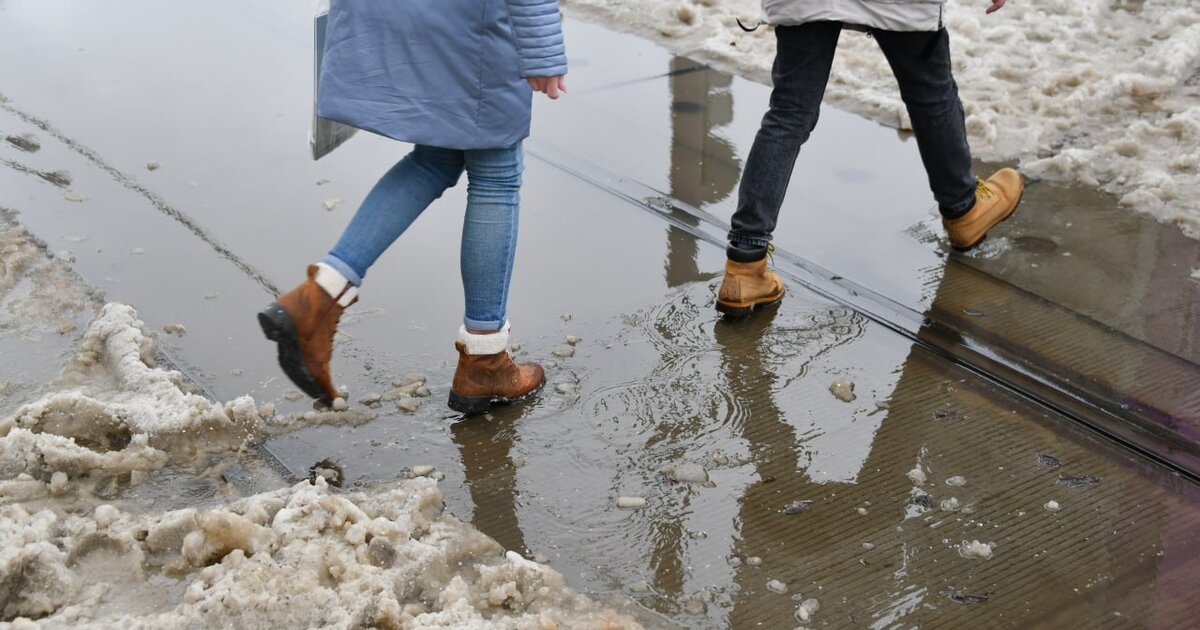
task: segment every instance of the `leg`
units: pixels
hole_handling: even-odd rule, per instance
[[[506,306],[517,240],[520,196],[523,167],[523,151],[521,144],[505,149],[477,150],[464,153],[468,180],[468,201],[462,237],[460,264],[465,297],[464,326],[473,331],[497,331],[503,327],[506,319]]]
[[[964,113],[952,73],[948,35],[944,28],[936,32],[901,32],[875,31],[874,35],[889,63],[898,82],[902,98],[910,115],[920,154],[928,176],[931,189],[944,217],[952,219],[965,214],[975,202],[976,179],[972,171],[970,150],[967,141]]]
[[[465,297],[464,326],[460,329],[458,342],[459,362],[452,383],[448,404],[453,409],[468,415],[485,412],[492,404],[513,402],[535,393],[544,382],[544,370],[537,364],[516,364],[509,353],[509,334],[506,319],[506,307],[516,245],[523,164],[523,147],[519,143],[506,149],[476,150],[464,152],[468,180],[468,200],[461,245],[461,271]]]
[[[418,145],[382,177],[370,192],[335,246],[322,261],[335,269],[356,286],[360,285],[369,268],[430,204],[456,183],[464,167],[463,151]]]
[[[960,250],[969,249],[981,243],[990,229],[1010,216],[1019,202],[1023,191],[1023,182],[1019,172],[1009,168],[1002,169],[980,184],[972,172],[970,150],[967,142],[964,114],[952,73],[947,31],[943,29],[936,32],[912,33],[877,31],[875,36],[897,79],[902,97],[910,114],[921,157],[927,172],[931,189],[938,204],[951,245]]]
[[[842,24],[834,22],[820,22],[799,26],[776,27],[777,51],[772,73],[774,86],[771,96],[769,110],[764,117],[748,158],[739,189],[738,207],[732,219],[730,258],[746,262],[763,258],[776,223],[798,152],[816,124]]]
[[[291,291],[281,296],[258,315],[259,323],[268,339],[277,343],[279,363],[291,381],[310,396],[331,404],[338,396],[330,370],[334,336],[343,310],[357,300],[357,289],[368,269],[430,203],[456,182],[463,168],[462,152],[418,145],[375,185],[331,252],[318,265],[310,265],[307,279]]]

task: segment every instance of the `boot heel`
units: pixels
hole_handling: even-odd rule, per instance
[[[279,303],[273,303],[257,314],[258,321],[266,338],[277,344],[278,363],[292,383],[309,396],[315,399],[324,401],[328,404],[332,403],[318,385],[305,366],[298,344],[295,325],[291,317]]]
[[[490,407],[493,401],[493,397],[488,395],[482,396],[469,396],[460,394],[452,390],[449,395],[448,402],[448,406],[453,410],[468,415],[474,415],[485,413]]]

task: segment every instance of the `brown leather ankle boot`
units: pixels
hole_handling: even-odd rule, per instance
[[[322,268],[317,265],[309,265],[307,279],[291,291],[285,294],[258,314],[259,323],[268,339],[277,343],[279,364],[292,382],[308,395],[329,404],[339,395],[333,384],[329,369],[334,337],[340,317],[345,308],[357,301],[357,289],[329,267]],[[321,283],[331,285],[324,289]]]
[[[459,339],[456,343],[459,359],[447,405],[452,409],[468,415],[484,413],[494,404],[509,404],[538,392],[545,380],[543,367],[535,363],[516,364],[508,351],[508,325],[500,331],[485,335],[474,335],[460,328]]]
[[[731,318],[739,318],[750,314],[754,309],[775,304],[781,300],[785,291],[783,283],[775,273],[767,269],[767,259],[765,255],[761,260],[746,263],[728,260],[723,281],[718,294],[716,310]]]
[[[970,210],[962,216],[954,219],[943,219],[943,224],[952,246],[959,251],[966,251],[972,249],[983,241],[992,227],[1009,218],[1021,200],[1023,193],[1023,177],[1013,168],[1003,168],[995,173],[986,181],[978,180],[977,186],[976,201]]]

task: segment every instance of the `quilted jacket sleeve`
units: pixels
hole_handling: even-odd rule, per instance
[[[567,74],[567,63],[560,14],[557,0],[506,0],[509,8],[509,13],[521,62],[521,78],[555,76]]]

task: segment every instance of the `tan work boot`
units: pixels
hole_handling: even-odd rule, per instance
[[[333,384],[329,369],[334,337],[340,317],[345,308],[357,301],[357,288],[331,267],[320,264],[308,266],[308,278],[291,291],[285,294],[258,314],[259,323],[268,339],[277,343],[279,364],[292,382],[308,395],[329,404],[340,395]]]
[[[496,333],[479,335],[470,333],[461,327],[456,347],[459,353],[459,360],[453,379],[448,404],[451,409],[469,415],[486,412],[492,404],[509,404],[538,392],[545,380],[543,367],[535,363],[516,364],[509,353],[509,327],[506,323],[504,328]]]
[[[765,255],[761,260],[745,263],[727,259],[724,279],[719,290],[716,309],[727,317],[738,318],[748,315],[756,308],[768,306],[778,303],[783,297],[785,290],[783,283],[775,273],[767,269],[767,259]]]
[[[975,204],[967,213],[956,219],[943,219],[943,225],[947,232],[952,246],[961,251],[969,250],[983,241],[990,229],[1010,216],[1018,204],[1023,194],[1023,181],[1021,176],[1015,169],[1005,168],[996,172],[986,181],[978,180]]]

